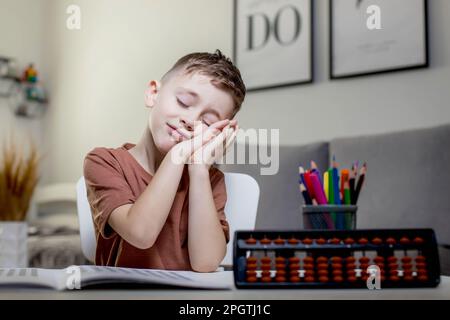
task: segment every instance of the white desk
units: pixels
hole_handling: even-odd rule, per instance
[[[362,299],[366,300],[379,299],[417,299],[421,300],[434,299],[450,299],[450,277],[442,276],[440,285],[436,288],[406,289],[385,289],[377,290],[355,289],[341,289],[337,290],[323,289],[315,289],[311,290],[301,289],[288,289],[284,290],[274,289],[255,290],[239,289],[234,288],[230,290],[198,290],[173,288],[161,289],[136,289],[132,290],[128,289],[96,289],[65,291],[61,292],[48,289],[22,289],[0,288],[0,300],[11,299],[40,299],[71,300],[86,299],[90,300],[103,299],[126,299],[139,300],[143,299],[178,300],[241,300],[245,299],[252,300],[267,299],[265,300],[322,299],[338,299],[349,300]],[[233,276],[231,271],[227,273],[231,283],[233,282]]]

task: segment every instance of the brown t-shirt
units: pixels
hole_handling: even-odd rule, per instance
[[[95,228],[97,243],[95,262],[98,265],[175,270],[192,270],[189,258],[187,241],[188,233],[188,220],[189,178],[187,166],[185,166],[178,190],[166,222],[153,246],[148,249],[140,249],[133,246],[120,237],[107,222],[112,211],[118,207],[127,204],[133,204],[151,181],[152,177],[137,161],[128,151],[134,144],[126,143],[118,148],[96,148],[89,152],[84,161],[84,176]],[[224,212],[226,197],[224,174],[216,168],[212,167],[210,171],[210,178],[213,196],[219,218],[228,244],[229,241],[229,227]]]

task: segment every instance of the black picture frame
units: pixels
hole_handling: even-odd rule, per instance
[[[240,70],[247,88],[247,92],[259,91],[263,90],[281,88],[305,84],[311,84],[314,80],[314,32],[313,28],[314,24],[314,0],[285,0],[291,3],[301,1],[307,2],[309,7],[308,13],[309,15],[309,22],[307,25],[309,28],[309,33],[307,29],[309,38],[307,42],[309,47],[307,51],[309,55],[308,60],[309,76],[305,79],[300,79],[292,81],[274,81],[271,83],[260,85],[253,85],[246,80],[245,75],[246,69],[241,63],[239,56],[238,44],[239,32],[238,18],[239,16],[238,6],[239,2],[248,0],[234,0],[233,5],[233,60],[235,64]],[[260,0],[261,2],[265,2],[265,0]]]
[[[408,65],[392,67],[376,70],[366,71],[362,71],[353,73],[337,75],[334,71],[335,67],[334,54],[334,50],[335,46],[334,42],[335,40],[333,36],[334,24],[334,9],[333,2],[336,0],[329,0],[329,30],[328,28],[329,36],[329,79],[333,80],[338,79],[345,79],[371,75],[375,75],[396,72],[401,71],[421,69],[429,67],[429,46],[428,7],[428,0],[423,0],[423,15],[424,33],[423,46],[424,61],[420,63],[413,65]],[[374,1],[370,2],[373,3]]]

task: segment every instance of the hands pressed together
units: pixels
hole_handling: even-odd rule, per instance
[[[225,154],[228,147],[234,142],[239,128],[236,120],[225,119],[214,123],[207,127],[200,122],[197,123],[193,132],[182,129],[178,130],[181,135],[173,136],[174,140],[178,142],[171,150],[176,157],[171,159],[188,164],[190,172],[200,170],[209,170],[210,166],[216,161],[222,158]]]

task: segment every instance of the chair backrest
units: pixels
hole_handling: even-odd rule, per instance
[[[224,173],[227,193],[227,200],[225,208],[225,212],[230,228],[230,240],[227,246],[227,253],[221,264],[224,265],[232,265],[233,261],[233,244],[235,230],[251,230],[255,229],[260,190],[258,184],[254,178],[249,175],[240,173],[229,173]]]
[[[238,173],[224,173],[227,193],[227,202],[225,208],[225,212],[230,228],[230,240],[227,246],[227,253],[221,264],[224,265],[232,265],[234,232],[237,230],[251,230],[255,228],[260,189],[255,179],[249,175]],[[89,261],[94,262],[95,258],[96,242],[94,226],[91,212],[87,197],[86,187],[84,177],[81,177],[77,184],[77,205],[80,229],[81,247],[84,255]]]
[[[93,262],[95,261],[96,241],[94,225],[90,207],[87,196],[86,186],[84,177],[81,177],[77,183],[77,207],[79,223],[80,234],[81,242],[81,248],[84,255],[89,261]]]

